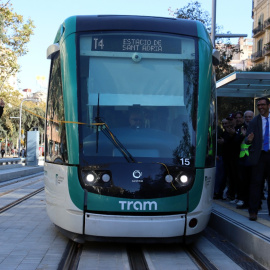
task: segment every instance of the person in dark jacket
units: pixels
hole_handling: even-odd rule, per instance
[[[224,140],[223,138],[226,127],[228,123],[228,119],[223,119],[221,122],[222,127],[218,126],[217,129],[217,145],[216,164],[216,175],[215,180],[214,195],[214,199],[223,199],[223,193],[226,186],[227,175],[224,167],[223,156],[223,148]]]
[[[228,120],[228,124],[223,135],[224,140],[223,149],[223,157],[225,169],[227,173],[228,177],[228,187],[227,196],[231,201],[231,203],[236,203],[237,201],[237,196],[236,198],[237,193],[238,171],[238,163],[240,150],[240,146],[236,140],[235,139],[237,130],[236,127],[236,122],[235,115],[236,114],[230,113],[226,119]]]
[[[239,200],[236,205],[238,209],[243,209],[248,208],[249,200],[249,190],[251,175],[251,166],[250,166],[248,161],[249,153],[249,145],[245,144],[245,138],[248,126],[251,120],[253,119],[254,115],[253,111],[248,110],[244,114],[244,119],[245,121],[241,128],[241,132],[237,135],[237,139],[241,142],[240,146],[239,165],[238,169],[239,175],[238,197]]]
[[[2,147],[1,152],[2,159],[4,157],[5,151]]]
[[[4,103],[3,99],[0,99],[0,119],[3,113],[5,103]]]

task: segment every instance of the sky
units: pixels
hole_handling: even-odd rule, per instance
[[[13,7],[13,11],[23,16],[25,21],[29,18],[34,21],[35,29],[30,41],[27,46],[29,51],[25,56],[20,57],[18,61],[21,67],[18,77],[18,89],[21,90],[27,88],[32,89],[32,92],[41,91],[46,91],[48,80],[50,64],[50,60],[46,60],[46,53],[47,49],[53,42],[57,31],[61,23],[68,17],[75,15],[104,15],[109,14],[136,15],[166,17],[172,17],[168,9],[176,10],[185,6],[193,0],[48,0],[44,1],[40,0],[9,0]],[[223,27],[222,33],[226,33],[229,31],[233,34],[247,34],[250,39],[252,36],[252,21],[251,17],[252,9],[252,0],[216,0],[216,24]],[[212,0],[198,0],[201,4],[203,10],[208,12],[212,17]],[[231,43],[237,43],[237,39],[232,39]]]

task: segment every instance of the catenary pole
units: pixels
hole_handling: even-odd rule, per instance
[[[214,49],[215,47],[215,40],[217,37],[220,38],[230,38],[243,37],[247,37],[247,34],[216,34],[216,0],[212,0],[212,15],[211,32],[211,39]]]

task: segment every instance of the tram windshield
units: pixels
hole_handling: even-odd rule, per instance
[[[82,164],[96,164],[112,162],[121,162],[124,157],[129,162],[158,162],[179,165],[192,165],[195,153],[195,146],[197,98],[198,62],[196,50],[196,39],[175,35],[138,32],[126,33],[112,32],[97,34],[83,34],[79,35],[80,53],[78,74],[79,78],[79,121],[85,124],[79,125],[80,147],[80,155]]]

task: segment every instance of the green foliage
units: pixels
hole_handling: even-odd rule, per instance
[[[19,69],[19,66],[17,62],[17,58],[24,55],[28,52],[27,45],[35,27],[31,19],[24,21],[23,15],[20,15],[13,11],[12,5],[9,0],[4,1],[0,0],[0,67],[0,98],[4,100],[5,104],[4,112],[0,120],[0,139],[5,139],[6,136],[15,144],[18,137],[19,125],[19,119],[12,119],[9,117],[20,117],[19,108],[22,96],[19,91],[15,90],[7,83],[9,77],[17,73]],[[37,105],[33,106],[28,104],[24,104],[24,108],[29,106],[28,110],[33,110],[34,114],[26,113],[25,109],[22,112],[22,129],[27,131],[34,126],[38,126],[41,132],[44,130],[44,120],[36,115],[40,115],[44,117],[45,113],[44,103],[42,106],[43,110],[37,107]]]
[[[188,5],[180,9],[178,9],[173,13],[177,15],[177,18],[196,20],[201,22],[206,28],[209,34],[211,33],[211,18],[208,12],[203,10],[200,2],[196,1],[191,1],[193,2],[188,3]],[[216,68],[216,79],[218,80],[226,76],[235,70],[234,69],[230,64],[229,64],[232,59],[234,54],[238,53],[242,53],[236,47],[230,44],[230,42],[226,42],[228,43],[222,45],[222,46],[218,45],[216,46],[217,48],[220,52],[221,56],[221,60],[220,64]],[[216,33],[217,32],[221,31],[222,27],[217,25],[216,29]]]
[[[44,132],[44,128],[45,120],[44,121],[45,116],[45,112],[40,108],[36,106],[34,108],[24,112],[25,121],[24,122],[24,130],[26,131],[30,131],[33,127],[37,127],[40,132],[42,133]]]
[[[225,44],[224,43],[222,44],[217,44],[217,46],[220,52],[220,63],[216,68],[215,66],[216,79],[217,81],[235,71],[235,69],[229,64],[235,54],[242,53],[242,51],[237,48],[229,43]]]
[[[28,52],[27,48],[27,44],[30,40],[30,36],[33,34],[33,30],[35,27],[31,19],[29,19],[24,23],[23,16],[13,12],[12,5],[9,0],[4,2],[0,0],[0,35],[1,39],[0,48],[0,66],[5,67],[0,69],[0,87],[2,88],[4,83],[10,76],[14,74],[19,70],[19,66],[17,63],[17,58],[24,55]]]
[[[22,98],[22,94],[17,90],[13,90],[10,88],[6,87],[2,89],[1,88],[1,92],[0,99],[1,97],[4,101],[6,105],[5,108],[9,106],[19,106],[20,102],[21,102],[20,99]]]
[[[3,138],[5,138],[7,133],[5,129],[4,128],[3,123],[2,125],[2,121],[0,118],[0,139]]]
[[[263,64],[259,64],[255,66],[254,66],[251,68],[246,70],[246,71],[253,72],[270,72],[270,66],[265,63],[261,63]]]
[[[175,13],[177,16],[177,18],[187,19],[196,20],[202,22],[205,26],[208,32],[210,33],[211,31],[211,18],[208,12],[203,10],[201,7],[201,5],[198,1],[194,1],[189,3],[188,4],[188,5],[180,9],[177,9]]]
[[[248,110],[249,110],[253,111],[254,107],[254,103],[253,98],[243,98],[237,97],[239,98],[231,97],[219,97],[218,96],[217,101],[218,121],[221,122],[221,120],[225,118],[231,113],[235,113],[238,111],[242,111],[243,113]]]
[[[229,64],[235,54],[242,53],[238,48],[230,43],[230,41],[225,42],[222,40],[217,40],[216,47],[220,52],[220,63],[215,69],[216,76],[216,80],[219,80],[224,77],[235,71],[233,67]],[[253,99],[249,98],[237,98],[223,97],[219,97],[217,100],[218,115],[219,121],[220,121],[230,113],[234,113],[240,111],[253,110]],[[183,7],[184,8],[179,9],[174,12],[178,18],[186,19],[190,19],[199,21],[204,24],[209,34],[211,33],[211,18],[208,12],[203,10],[201,4],[197,1],[191,1],[188,5]],[[222,28],[221,26],[216,26],[216,33],[221,32]],[[257,69],[249,70],[252,71],[258,71],[258,67]],[[170,9],[168,10],[172,13]]]
[[[44,133],[45,117],[45,111],[37,105],[32,102],[24,102],[22,108],[21,123],[21,129],[24,130],[24,134],[26,135],[28,131],[32,130],[33,127],[37,127],[40,133]],[[5,112],[4,116],[0,119],[0,138],[5,138],[6,134],[15,145],[15,143],[18,137],[19,131],[19,126],[20,106],[15,107],[15,106],[11,107],[5,106]],[[10,118],[12,117],[19,117],[17,118]]]

